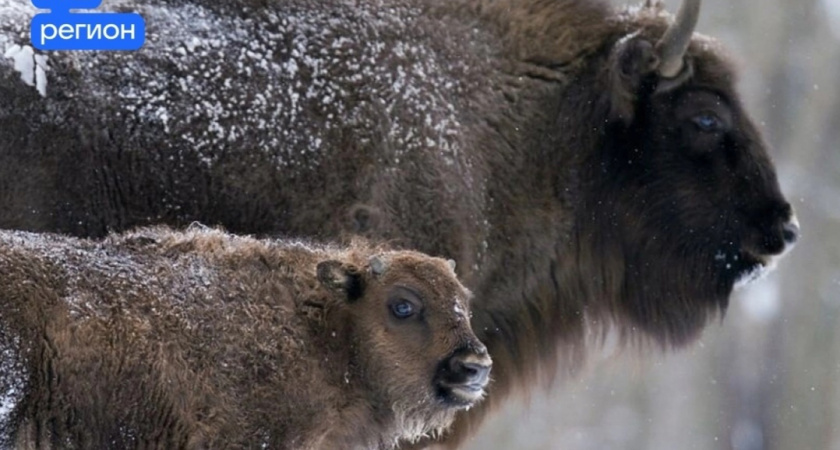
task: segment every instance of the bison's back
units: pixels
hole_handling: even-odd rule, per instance
[[[22,75],[12,67],[13,59],[0,59],[0,179],[0,228],[69,232],[78,235],[102,235],[108,230],[160,222],[182,225],[195,221],[222,225],[232,231],[334,236],[351,227],[347,217],[353,204],[373,204],[376,210],[397,211],[402,219],[377,232],[422,241],[406,217],[415,211],[453,202],[451,197],[473,191],[485,181],[472,173],[482,163],[466,153],[462,112],[470,92],[482,85],[486,71],[466,47],[473,45],[462,35],[465,28],[430,19],[420,1],[383,4],[300,1],[250,9],[247,1],[200,5],[172,1],[124,5],[142,14],[148,24],[146,44],[140,52],[64,52],[46,54],[46,96],[40,95],[33,77],[39,66]],[[0,43],[25,45],[28,37],[24,26],[32,12],[15,0],[7,5],[0,26]],[[412,196],[388,197],[401,185],[412,186]],[[456,194],[448,195],[438,188],[444,180]],[[15,58],[32,59],[22,49],[13,51]],[[32,88],[19,79],[30,76]]]

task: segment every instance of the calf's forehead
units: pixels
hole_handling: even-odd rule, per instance
[[[418,254],[413,253],[398,254],[393,257],[390,270],[385,275],[384,283],[391,285],[405,285],[420,290],[420,294],[430,297],[425,300],[431,301],[439,299],[462,303],[467,302],[471,296],[471,292],[461,284],[453,270],[445,260]]]

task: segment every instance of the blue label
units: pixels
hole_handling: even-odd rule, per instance
[[[32,4],[37,8],[42,9],[49,9],[55,12],[62,11],[68,11],[71,9],[92,9],[96,8],[100,5],[102,0],[32,0]]]
[[[98,6],[101,0],[32,0],[35,6],[41,8],[53,8],[53,12],[36,14],[31,21],[30,36],[33,47],[42,50],[136,50],[142,47],[145,40],[145,20],[137,13],[124,13],[90,12],[70,13],[68,8],[92,8]]]

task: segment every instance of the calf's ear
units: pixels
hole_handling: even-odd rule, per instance
[[[346,296],[348,301],[353,301],[357,299],[362,295],[363,287],[363,281],[358,271],[354,266],[335,260],[326,260],[318,263],[316,269],[317,278],[322,285],[330,290],[343,292]]]

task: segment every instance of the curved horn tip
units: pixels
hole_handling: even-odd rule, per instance
[[[684,66],[683,61],[685,53],[689,45],[699,17],[701,0],[683,0],[674,22],[665,32],[656,46],[661,62],[658,73],[665,78],[673,78],[681,72]]]

